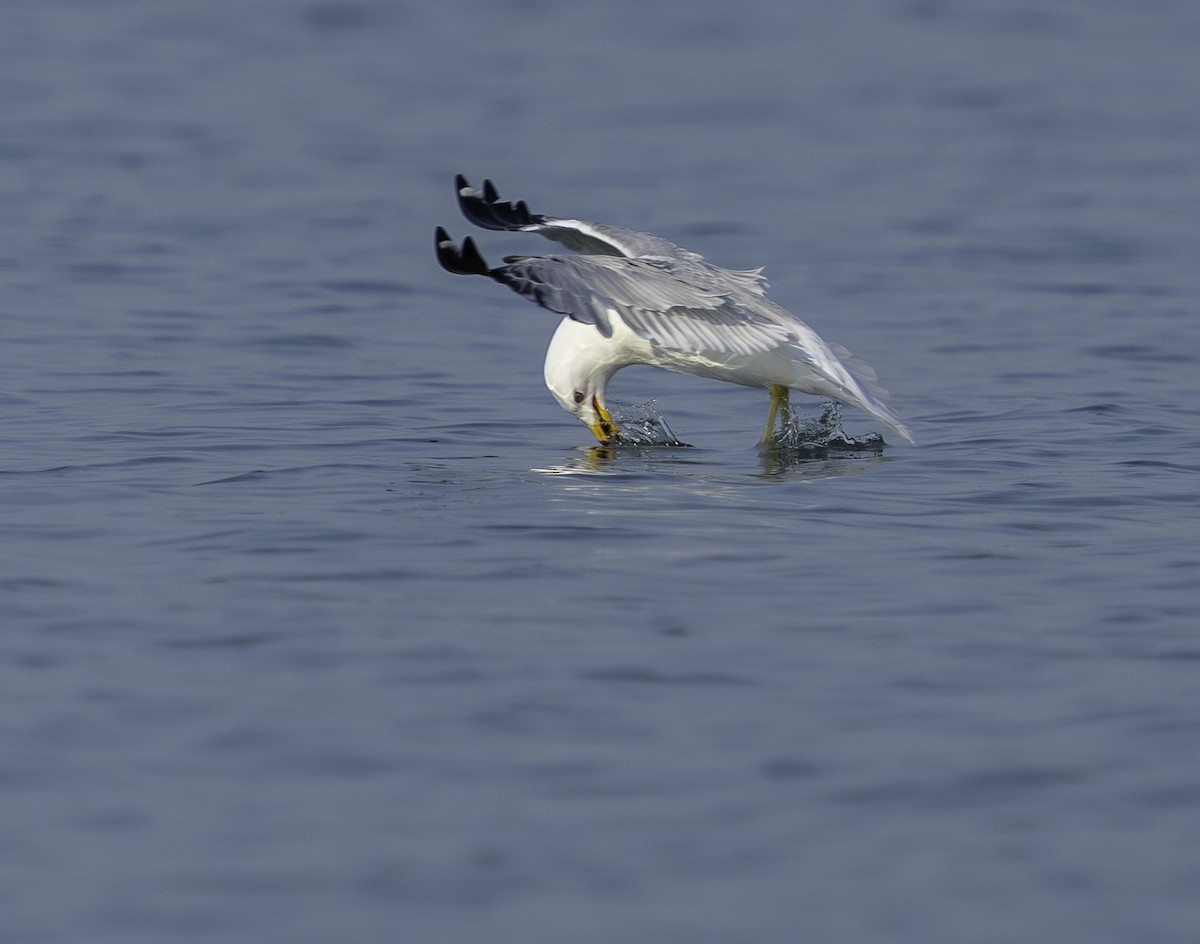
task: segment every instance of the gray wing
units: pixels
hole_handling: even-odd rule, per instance
[[[545,308],[586,324],[593,324],[606,337],[612,334],[611,318],[619,317],[634,333],[657,347],[689,353],[746,354],[768,351],[797,340],[797,333],[768,307],[754,305],[738,293],[695,284],[690,264],[661,260],[633,259],[609,256],[573,256],[510,257],[503,266],[488,270],[486,274]]]
[[[604,337],[612,336],[612,317],[619,317],[634,333],[658,347],[686,352],[744,354],[767,351],[798,341],[804,326],[772,304],[735,289],[720,290],[720,269],[684,261],[657,259],[633,259],[608,255],[508,257],[503,265],[490,268],[469,236],[458,246],[443,227],[438,227],[435,235],[436,257],[443,268],[455,274],[488,276],[547,309],[565,315],[578,322],[595,325]]]
[[[701,257],[663,238],[607,224],[555,218],[531,212],[525,201],[503,202],[491,180],[486,178],[481,191],[474,189],[460,173],[455,180],[460,209],[466,219],[484,229],[536,233],[583,254],[623,256],[629,258],[657,257],[699,261]]]

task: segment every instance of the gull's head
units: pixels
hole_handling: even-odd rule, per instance
[[[603,404],[598,393],[593,392],[589,394],[586,389],[576,388],[565,394],[556,389],[550,388],[560,405],[586,425],[601,444],[612,444],[619,436],[619,427]]]
[[[547,387],[561,406],[588,427],[599,442],[605,444],[617,441],[619,429],[605,405],[605,394],[608,380],[615,368],[604,356],[611,350],[605,339],[591,326],[564,319],[551,341],[545,363],[544,376]]]

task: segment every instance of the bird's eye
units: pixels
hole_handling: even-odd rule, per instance
[[[573,400],[575,404],[580,404],[584,401],[586,396],[584,392],[580,390],[576,390],[573,394]]]

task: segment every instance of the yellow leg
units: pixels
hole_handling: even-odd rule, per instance
[[[760,445],[769,445],[773,439],[776,417],[782,413],[782,421],[785,426],[791,422],[791,414],[788,388],[780,385],[773,385],[769,387],[771,396],[766,423]]]

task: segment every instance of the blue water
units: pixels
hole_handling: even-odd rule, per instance
[[[1195,109],[1200,13],[1188,2],[630,3],[108,0],[0,6],[0,943],[175,942],[902,942],[1195,942],[1200,936],[1200,317],[1200,119]],[[660,413],[689,448],[599,450],[541,386],[541,359],[555,319],[487,280],[450,277],[433,260],[433,227],[470,232],[453,205],[457,171],[547,212],[653,230],[732,268],[765,265],[775,298],[875,367],[918,442],[858,452],[776,457],[756,452],[765,393],[636,367],[617,375],[611,396]],[[514,234],[482,233],[489,256],[553,248]],[[848,408],[841,423],[852,438],[887,431]]]

